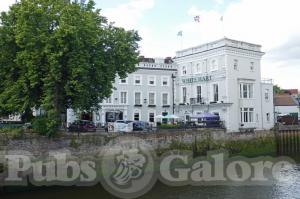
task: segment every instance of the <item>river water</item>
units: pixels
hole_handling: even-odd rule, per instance
[[[281,175],[282,180],[269,186],[206,186],[195,187],[191,186],[177,187],[169,187],[161,183],[157,183],[150,192],[139,198],[144,199],[196,199],[200,198],[207,199],[230,199],[235,198],[240,199],[296,199],[300,198],[300,165],[296,165]],[[1,199],[49,199],[60,198],[69,199],[67,198],[76,199],[101,198],[102,199],[114,199],[117,197],[114,197],[107,192],[99,185],[92,187],[71,187],[63,188],[61,187],[41,188],[30,191],[12,193],[8,193],[9,189],[4,190],[0,196]]]

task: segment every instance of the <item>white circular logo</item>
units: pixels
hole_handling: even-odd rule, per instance
[[[101,156],[101,169],[102,177],[101,182],[105,189],[115,196],[122,198],[135,198],[140,196],[144,194],[150,190],[153,186],[157,180],[154,169],[155,161],[155,154],[152,147],[150,145],[146,144],[144,140],[135,137],[129,136],[121,136],[113,140],[105,147],[104,151]]]

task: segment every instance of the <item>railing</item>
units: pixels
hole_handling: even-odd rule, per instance
[[[273,84],[273,79],[267,79],[263,78],[265,79],[261,79],[261,83],[268,84]]]

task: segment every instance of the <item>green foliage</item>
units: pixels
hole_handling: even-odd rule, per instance
[[[181,127],[179,125],[173,124],[162,124],[158,127],[161,129],[178,129]]]
[[[47,127],[48,119],[45,117],[38,117],[34,119],[32,125],[33,130],[34,132],[39,134],[42,135],[47,135]]]
[[[70,144],[70,147],[77,149],[80,147],[80,143],[77,141],[76,136],[72,136]]]
[[[198,155],[206,155],[207,151],[220,150],[224,150],[228,151],[231,156],[235,156],[239,155],[247,157],[255,157],[259,156],[268,155],[272,156],[276,155],[276,142],[274,137],[270,136],[266,137],[261,137],[245,140],[220,140],[206,139],[199,141],[195,143],[186,143],[175,141],[172,142],[168,150],[183,150],[194,151]]]
[[[281,89],[282,88],[277,85],[274,85],[273,88],[273,92],[276,94],[282,94],[285,92]]]
[[[8,12],[2,12],[0,18],[0,69],[0,115],[5,115],[13,113],[21,113],[25,121],[30,119],[32,115],[31,109],[41,107],[46,111],[47,123],[47,134],[51,135],[55,133],[60,123],[61,115],[68,108],[85,111],[99,108],[99,103],[105,98],[110,96],[113,88],[112,84],[117,76],[123,78],[135,70],[139,55],[137,42],[141,40],[136,31],[127,31],[122,28],[115,27],[107,22],[106,18],[100,15],[100,10],[94,8],[95,3],[91,0],[85,4],[61,0],[22,0],[12,6]]]
[[[0,134],[4,134],[7,138],[16,139],[21,138],[23,136],[24,132],[25,131],[21,128],[2,128],[4,129],[0,129]]]

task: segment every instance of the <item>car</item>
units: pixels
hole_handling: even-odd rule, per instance
[[[77,120],[75,121],[69,125],[68,130],[70,132],[94,132],[96,131],[96,127],[92,121],[86,120]]]
[[[141,131],[150,130],[150,126],[148,122],[138,121],[134,121],[133,124],[133,131]]]

